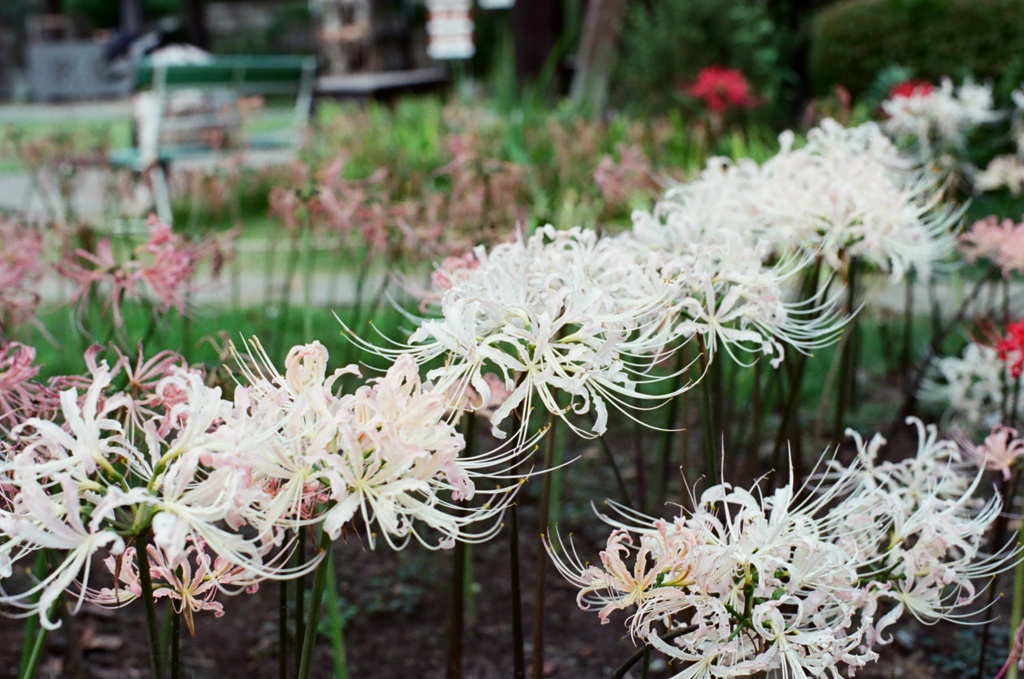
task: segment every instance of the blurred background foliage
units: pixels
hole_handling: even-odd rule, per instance
[[[997,100],[1005,101],[1010,91],[1024,79],[1024,3],[1019,0],[845,0],[823,9],[813,20],[809,56],[809,70],[814,90],[823,94],[839,83],[856,95],[869,91],[880,72],[895,65],[905,68],[917,78],[936,82],[945,75],[959,81],[966,77],[994,81]]]

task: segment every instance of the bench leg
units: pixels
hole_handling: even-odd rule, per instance
[[[173,215],[171,207],[168,182],[168,174],[167,169],[162,163],[156,163],[150,170],[150,181],[158,217],[164,224],[173,225]]]

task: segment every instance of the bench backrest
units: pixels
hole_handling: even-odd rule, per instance
[[[166,135],[174,130],[184,130],[200,128],[226,128],[238,125],[238,110],[228,104],[225,95],[236,97],[254,95],[284,96],[294,100],[293,143],[309,121],[315,80],[316,60],[313,56],[215,56],[202,63],[176,64],[156,63],[148,59],[142,61],[137,70],[136,83],[138,88],[152,90],[155,100],[158,134]],[[175,92],[195,92],[204,102],[205,109],[193,112],[174,110]],[[174,142],[160,141],[164,145]]]

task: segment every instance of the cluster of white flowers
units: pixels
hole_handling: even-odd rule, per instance
[[[491,416],[495,436],[504,437],[501,424],[520,407],[530,408],[535,394],[548,411],[562,417],[579,435],[600,436],[607,428],[609,402],[622,409],[637,401],[672,398],[672,393],[653,396],[637,390],[637,379],[648,381],[664,378],[648,372],[648,367],[670,350],[674,340],[673,328],[663,321],[673,288],[654,267],[640,266],[616,247],[616,242],[579,227],[560,231],[549,225],[538,229],[530,238],[474,250],[474,260],[434,278],[443,287],[428,299],[440,298],[438,318],[424,319],[406,343],[393,349],[373,346],[353,336],[353,340],[386,357],[409,352],[421,365],[440,358],[444,364],[430,369],[426,377],[456,394],[472,387],[483,404],[491,400],[492,387],[485,375],[497,374],[509,395]],[[592,425],[579,425],[569,414],[593,416]],[[568,405],[559,405],[559,394],[568,394]]]
[[[652,212],[636,211],[633,215],[633,230],[619,237],[618,258],[629,257],[636,267],[655,267],[665,280],[672,281],[673,293],[666,307],[666,320],[674,325],[676,334],[685,338],[702,337],[710,360],[723,347],[736,362],[744,363],[743,353],[770,356],[775,367],[783,360],[786,345],[806,353],[835,342],[847,321],[831,299],[823,299],[824,290],[808,299],[789,301],[792,291],[786,288],[807,260],[796,257],[765,265],[770,247],[765,240],[752,241],[748,231],[700,221],[702,213],[674,200],[658,202]]]
[[[941,357],[934,360],[919,389],[918,396],[923,402],[944,408],[943,421],[956,422],[960,428],[975,431],[987,430],[1003,421],[1004,394],[1013,394],[1015,389],[1009,366],[1006,360],[1001,359],[996,348],[972,341],[964,349],[960,356]],[[1018,417],[1024,416],[1024,402],[1018,404]]]
[[[1024,185],[1024,90],[1019,89],[1012,92],[1012,101],[1014,106],[1011,116],[1013,138],[1016,152],[1012,154],[1001,155],[992,159],[984,170],[977,173],[973,178],[974,190],[978,192],[994,191],[1003,188],[1008,189],[1013,196],[1019,196]]]
[[[249,589],[262,580],[294,577],[313,570],[323,555],[289,567],[295,534],[305,525],[321,523],[327,535],[336,540],[347,525],[364,525],[371,549],[379,531],[390,546],[400,549],[412,538],[431,548],[487,539],[498,530],[502,513],[520,484],[505,488],[479,482],[490,473],[509,480],[522,449],[501,449],[467,459],[459,456],[465,442],[453,426],[444,393],[421,384],[414,360],[401,356],[384,375],[349,393],[337,394],[341,376],[358,373],[354,365],[327,375],[328,352],[318,343],[292,348],[281,376],[257,344],[246,373],[248,384],[238,385],[230,401],[172,354],[132,366],[121,358],[112,369],[92,352],[84,396],[72,387],[60,393],[60,407],[54,419],[32,418],[15,427],[0,453],[0,578],[11,579],[14,563],[41,549],[62,550],[64,560],[41,579],[13,593],[5,582],[0,602],[39,616],[44,627],[53,628],[51,605],[66,590],[77,600],[118,606],[140,595],[138,551],[145,548],[157,577],[156,596],[170,596],[190,624],[193,610],[219,610],[212,598],[216,592]],[[108,565],[120,582],[119,589],[92,589],[89,584],[93,555],[110,554]],[[469,502],[478,494],[491,502]]]
[[[955,244],[950,231],[960,214],[943,205],[937,178],[901,153],[874,122],[848,129],[829,118],[807,133],[807,143],[798,147],[791,131],[780,135],[781,151],[760,165],[749,160],[711,159],[706,170],[694,181],[671,189],[650,215],[640,212],[633,222],[648,223],[661,217],[671,229],[660,237],[663,243],[667,238],[722,238],[721,233],[733,233],[748,244],[747,257],[767,261],[787,254],[801,263],[819,256],[834,270],[845,271],[852,257],[862,259],[899,280],[911,269],[927,278],[936,262],[949,256]]]
[[[991,84],[978,84],[969,79],[956,88],[949,78],[943,78],[939,88],[927,86],[917,87],[908,93],[898,93],[883,102],[881,107],[887,118],[884,124],[885,131],[895,139],[908,138],[918,143],[923,154],[930,155],[937,152],[962,150],[967,135],[978,126],[1000,120],[1004,115],[994,109],[992,89]]]
[[[962,474],[958,445],[938,439],[935,429],[916,422],[920,439],[917,456],[898,463],[879,463],[876,454],[885,441],[877,435],[868,444],[854,434],[859,455],[849,468],[832,461],[813,487],[795,488],[793,480],[768,496],[723,484],[705,490],[693,512],[667,521],[620,509],[622,518],[601,517],[614,527],[599,565],[585,565],[570,544],[546,545],[560,572],[580,589],[578,601],[582,609],[598,607],[602,623],[616,610],[631,611],[627,622],[633,636],[687,665],[674,679],[746,676],[777,669],[787,677],[838,676],[843,667],[852,671],[877,658],[875,646],[889,642],[883,632],[907,611],[924,621],[960,619],[982,592],[973,582],[1007,568],[1019,555],[1011,550],[979,559],[982,538],[1002,507],[998,496],[986,502],[974,498],[981,478]]]

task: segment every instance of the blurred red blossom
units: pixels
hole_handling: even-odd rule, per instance
[[[1024,371],[1024,320],[1019,320],[1008,325],[1006,335],[1000,339],[995,346],[1000,359],[1008,364],[1011,376],[1015,379],[1019,379]]]
[[[736,69],[728,69],[714,64],[701,70],[697,77],[697,81],[683,90],[687,93],[702,100],[707,108],[714,113],[722,113],[728,108],[749,108],[760,104],[759,100],[751,95],[749,84],[742,72]]]
[[[889,92],[889,98],[893,99],[901,97],[925,96],[931,93],[935,87],[927,81],[913,80],[905,80],[895,85]]]

